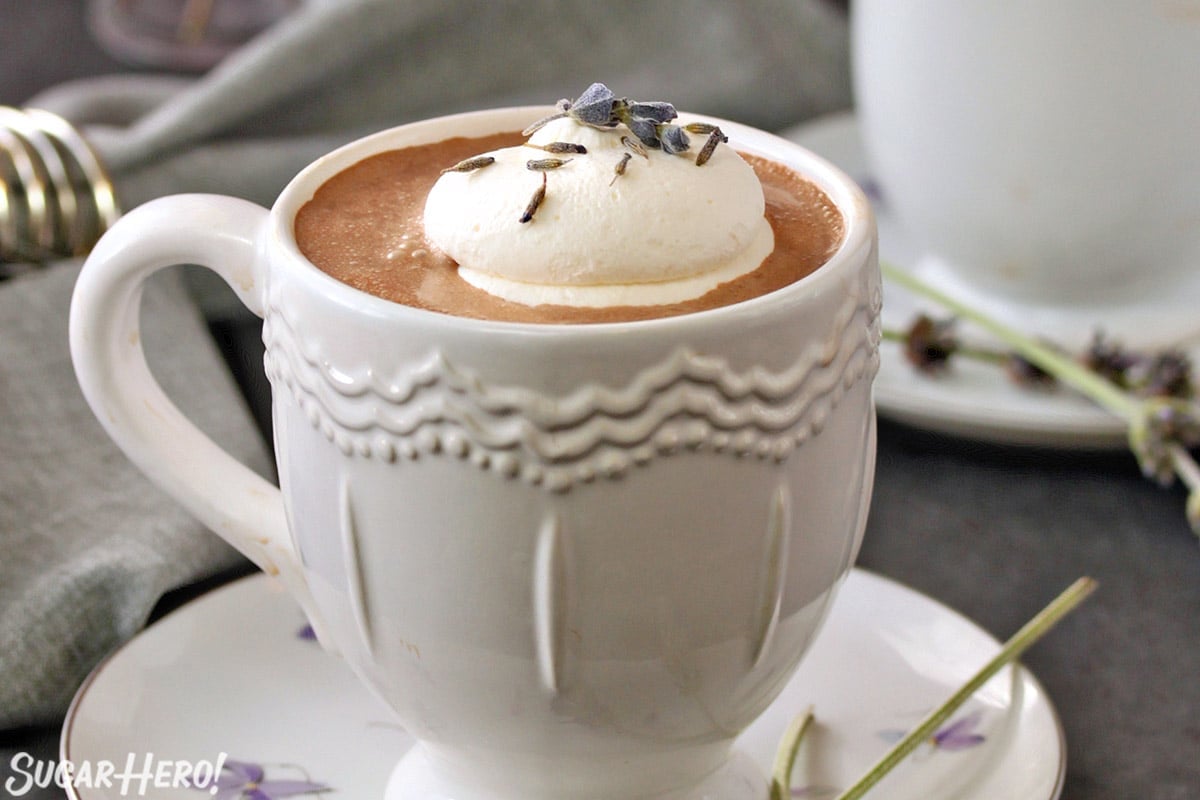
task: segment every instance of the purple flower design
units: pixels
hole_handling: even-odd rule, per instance
[[[980,745],[986,741],[986,737],[974,731],[984,718],[981,710],[976,710],[954,721],[939,729],[929,738],[928,742],[934,750],[957,751],[965,750]],[[881,738],[891,742],[896,742],[903,738],[907,732],[896,730],[880,731]]]
[[[215,800],[274,800],[319,792],[330,791],[330,787],[309,781],[267,779],[264,767],[258,764],[226,760],[223,765],[221,773],[209,788]]]
[[[964,750],[981,744],[986,741],[984,735],[973,732],[982,720],[982,712],[975,711],[940,729],[932,736],[932,743],[935,748],[950,751]]]
[[[306,624],[299,629],[296,635],[299,639],[307,641],[316,641],[317,637],[314,629],[311,624]]]

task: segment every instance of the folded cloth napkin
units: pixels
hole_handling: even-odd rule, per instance
[[[577,94],[596,79],[635,99],[672,101],[679,107],[777,129],[850,103],[845,14],[826,0],[688,0],[671,4],[613,0],[603,4],[541,0],[313,0],[198,79],[115,76],[62,85],[28,101],[74,122],[107,165],[125,209],[157,196],[186,191],[217,191],[269,204],[290,177],[313,158],[369,130],[442,113],[520,103],[548,104]],[[84,675],[108,650],[137,632],[162,593],[238,562],[235,554],[148,483],[107,439],[80,396],[67,355],[67,304],[78,262],[61,262],[0,284],[0,729],[52,721],[59,717]],[[267,471],[265,449],[177,276],[158,281],[146,295],[145,338],[163,383],[188,414],[242,459]],[[245,313],[228,294],[201,284],[201,308],[209,318]]]
[[[239,556],[150,483],[113,444],[89,410],[76,383],[68,351],[67,315],[79,263],[63,262],[0,284],[0,729],[51,722],[61,716],[79,683],[101,658],[140,629],[163,593],[236,565]],[[150,282],[143,303],[143,336],[151,364],[165,388],[193,420],[235,455],[265,475],[271,474],[266,448],[223,361],[178,274],[164,273]]]

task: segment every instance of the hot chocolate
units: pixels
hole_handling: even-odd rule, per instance
[[[586,307],[551,304],[529,305],[500,298],[461,279],[455,261],[427,240],[422,219],[427,195],[445,169],[490,150],[520,145],[528,137],[517,133],[478,138],[452,138],[433,144],[387,152],[364,159],[325,182],[295,217],[295,235],[301,251],[320,269],[351,286],[394,302],[454,315],[495,320],[546,323],[581,323],[627,321],[683,314],[741,302],[793,283],[819,267],[835,252],[843,239],[844,225],[840,212],[818,187],[785,166],[753,156],[744,156],[760,180],[765,201],[765,217],[774,233],[774,247],[757,268],[690,300],[660,304]],[[550,225],[550,221],[538,218],[532,224]]]

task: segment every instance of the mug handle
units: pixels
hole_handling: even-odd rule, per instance
[[[156,198],[126,214],[101,238],[84,265],[74,289],[70,312],[70,350],[77,378],[88,403],[111,438],[149,478],[269,575],[277,576],[302,607],[322,641],[326,641],[290,535],[280,490],[224,451],[188,419],[166,395],[149,370],[140,338],[139,310],[144,282],[159,269],[182,264],[200,264],[219,274],[248,309],[262,318],[267,262],[259,247],[266,234],[269,212],[255,203],[230,197],[194,194]]]

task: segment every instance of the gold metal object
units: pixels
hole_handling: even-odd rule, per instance
[[[42,109],[22,109],[0,106],[0,263],[39,263],[59,258],[86,254],[121,213],[112,182],[100,159],[78,130],[63,118]]]

